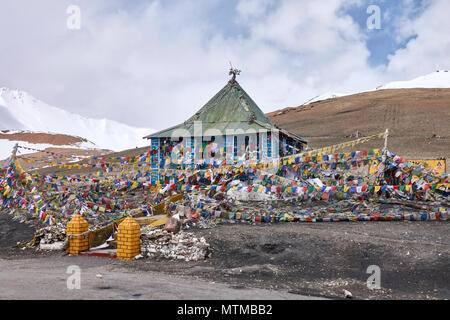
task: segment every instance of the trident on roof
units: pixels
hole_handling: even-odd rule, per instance
[[[233,67],[231,63],[231,61],[229,62],[230,64],[230,68],[229,75],[232,75],[232,80],[231,78],[230,82],[235,82],[236,76],[240,74],[241,70],[234,68]]]

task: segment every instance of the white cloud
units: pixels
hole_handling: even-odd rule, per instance
[[[236,7],[237,11],[241,18],[258,18],[263,17],[266,13],[268,8],[276,5],[278,1],[274,0],[242,0],[238,2]]]
[[[263,78],[257,81],[260,85],[255,87],[255,96],[261,97],[262,105],[268,111],[270,106],[283,105],[297,105],[320,93],[328,91],[344,91],[366,89],[370,88],[371,83],[353,80],[356,74],[363,75],[371,72],[367,60],[370,54],[365,45],[365,35],[361,33],[356,23],[347,15],[343,15],[339,9],[344,4],[349,5],[348,1],[329,1],[325,4],[311,1],[284,1],[279,7],[265,15],[264,19],[256,19],[247,24],[250,30],[250,37],[256,42],[276,48],[279,59],[271,67],[271,72],[267,72],[267,77],[274,79],[277,74],[277,81],[271,82],[276,92],[263,89],[271,84]],[[373,77],[364,76],[365,79]]]
[[[409,30],[409,35],[415,35],[416,37],[408,42],[405,48],[397,50],[394,55],[389,57],[388,72],[394,75],[408,79],[434,71],[437,68],[450,70],[450,38],[448,32],[450,29],[450,19],[448,19],[448,12],[450,12],[450,2],[446,0],[438,0],[430,2],[422,14],[412,21],[408,21],[408,25],[404,28]]]
[[[352,92],[372,88],[389,80],[402,80],[413,70],[428,73],[433,60],[448,62],[444,49],[448,50],[448,36],[435,32],[448,25],[445,15],[449,8],[445,0],[438,2],[411,24],[411,28],[403,30],[405,34],[417,33],[418,37],[390,58],[388,73],[383,67],[373,68],[366,62],[370,54],[366,46],[367,37],[349,15],[344,14],[342,8],[361,4],[361,0],[299,1],[240,0],[236,3],[216,1],[153,1],[136,3],[123,0],[77,1],[82,13],[81,31],[71,31],[66,29],[67,7],[73,0],[45,0],[37,1],[2,1],[0,15],[0,85],[23,89],[42,100],[85,116],[106,117],[132,125],[161,129],[185,120],[211,98],[228,80],[228,60],[243,71],[238,80],[264,111],[268,112],[280,107],[297,105],[323,92]],[[421,70],[416,69],[418,58],[431,62],[424,63],[420,59]]]

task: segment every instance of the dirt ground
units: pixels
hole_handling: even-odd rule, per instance
[[[254,288],[237,289],[225,283],[196,279],[191,277],[151,271],[136,271],[121,265],[117,259],[95,258],[81,256],[43,255],[15,260],[0,259],[0,282],[2,290],[0,290],[0,299],[63,300],[152,300],[160,299],[171,300],[279,300],[287,299],[292,300],[316,300],[321,298],[297,295],[286,292]],[[70,278],[73,274],[73,266],[79,267],[80,286],[76,288],[69,288],[67,283],[73,284]]]
[[[49,144],[62,146],[63,145],[75,145],[82,142],[88,142],[88,140],[80,137],[72,136],[64,134],[56,134],[37,132],[36,133],[32,132],[18,131],[20,132],[11,133],[7,130],[2,130],[0,133],[0,139],[4,139],[14,141],[21,141],[30,142],[36,144]]]
[[[18,264],[18,268],[29,268],[33,263],[36,268],[40,265],[45,268],[60,265],[61,258],[67,263],[79,261],[107,266],[108,272],[126,270],[132,276],[149,274],[175,277],[173,281],[191,281],[190,286],[198,285],[201,290],[190,291],[188,296],[192,299],[203,298],[209,289],[211,299],[231,298],[217,293],[216,287],[224,285],[233,290],[227,293],[235,297],[240,290],[248,294],[252,290],[270,290],[264,291],[264,296],[284,299],[303,298],[307,296],[342,299],[344,288],[352,293],[354,299],[450,299],[450,245],[449,222],[443,221],[410,222],[406,221],[396,222],[284,223],[250,225],[246,224],[223,224],[211,229],[194,229],[188,230],[206,238],[211,245],[213,253],[209,260],[193,262],[143,259],[134,261],[89,257],[69,257],[60,252],[37,252],[33,249],[22,250],[10,247],[18,241],[31,240],[33,230],[22,224],[10,221],[9,216],[0,213],[0,260],[8,265]],[[371,265],[378,265],[381,271],[381,290],[368,290],[366,283],[368,277],[367,268]],[[166,292],[165,298],[175,297]],[[142,297],[157,298],[153,295]],[[4,293],[9,289],[4,286]]]
[[[450,239],[448,222],[358,222],[350,223],[288,223],[247,225],[243,224],[223,225],[213,229],[195,230],[199,235],[203,235],[212,246],[213,250],[212,258],[204,262],[191,263],[138,261],[134,266],[137,270],[157,270],[163,268],[166,272],[192,275],[199,278],[229,283],[238,288],[255,287],[300,294],[333,298],[343,298],[343,289],[349,290],[358,299],[450,299],[450,277],[448,272],[450,265]],[[368,290],[366,283],[369,276],[366,272],[369,265],[378,265],[381,270],[381,290]]]
[[[29,225],[13,221],[9,215],[5,214],[0,211],[0,257],[5,254],[11,251],[13,246],[15,246],[17,242],[26,241],[30,241],[30,236],[32,239],[34,232],[34,228]]]

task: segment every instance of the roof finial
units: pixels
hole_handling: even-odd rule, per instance
[[[241,70],[234,68],[233,67],[231,63],[231,61],[229,61],[230,64],[230,68],[229,75],[232,75],[232,80],[231,78],[230,82],[235,82],[236,80],[236,76],[240,74]]]

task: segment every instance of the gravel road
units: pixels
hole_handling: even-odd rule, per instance
[[[352,292],[354,299],[450,299],[450,237],[448,221],[403,222],[282,223],[250,225],[246,224],[223,224],[211,229],[193,229],[188,231],[205,237],[212,247],[212,258],[202,261],[175,261],[164,259],[143,259],[131,261],[93,257],[72,257],[60,252],[38,252],[34,249],[22,250],[10,247],[18,241],[31,240],[34,231],[28,226],[12,221],[6,215],[0,215],[0,298],[61,299],[233,299],[304,299],[310,297],[342,299],[344,289]],[[78,265],[81,269],[81,290],[67,290],[68,265]],[[366,282],[368,277],[367,268],[372,265],[380,266],[381,288],[377,290],[368,290]],[[97,278],[95,274],[102,274],[103,278]]]
[[[113,259],[84,257],[74,257],[53,255],[43,257],[11,260],[0,259],[0,288],[0,299],[132,299],[180,299],[184,300],[211,299],[273,300],[284,299],[321,299],[288,293],[255,288],[244,288],[236,289],[227,284],[195,279],[191,277],[175,276],[159,272],[147,271],[134,271],[117,264],[117,260]],[[73,277],[75,275],[74,270],[69,266],[77,266],[80,271],[80,287],[76,288],[76,282]]]

